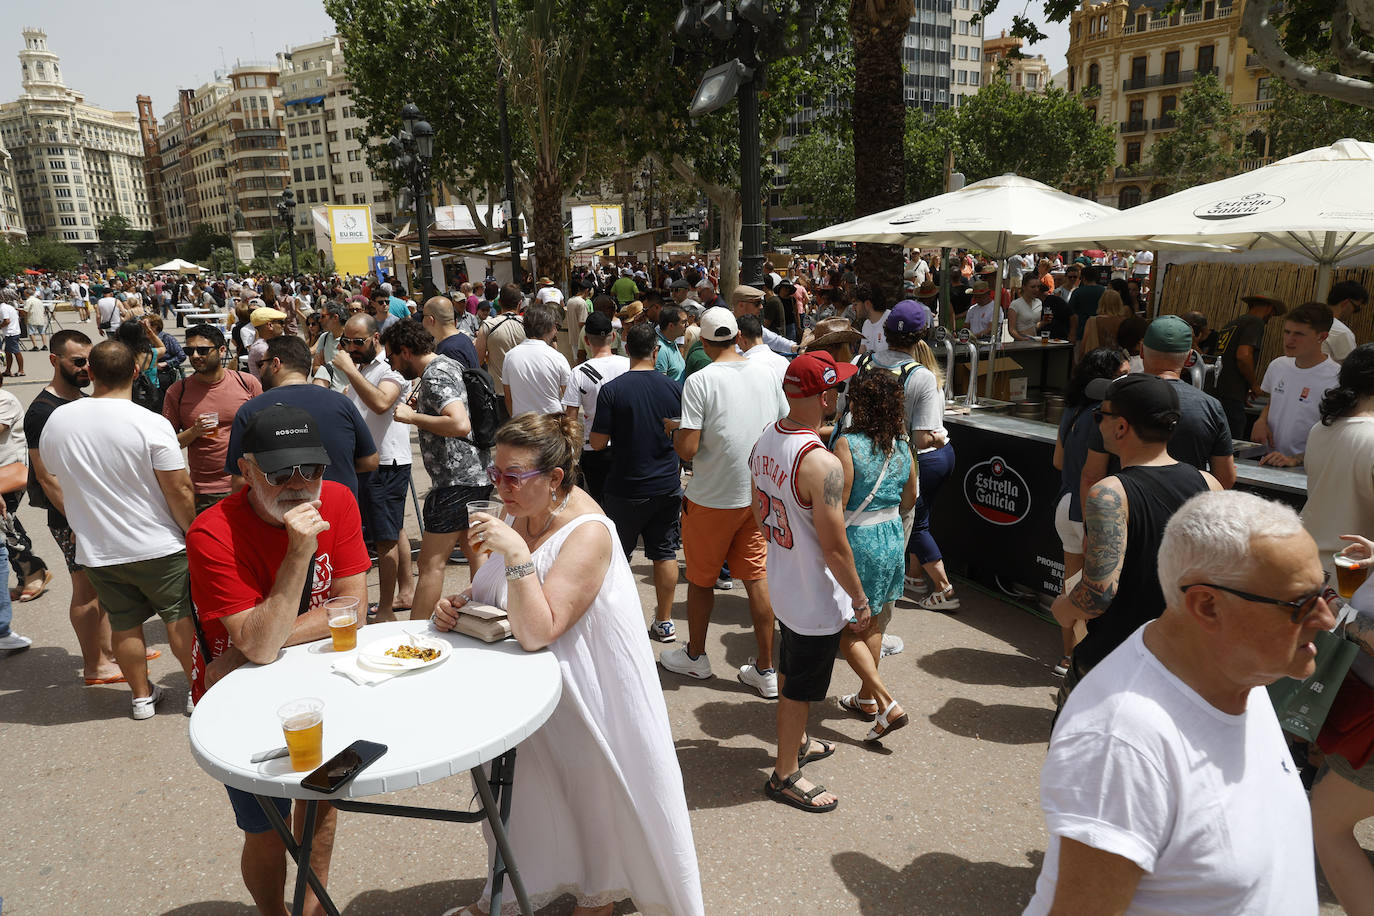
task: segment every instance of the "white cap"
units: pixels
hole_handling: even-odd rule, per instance
[[[721,307],[712,307],[703,313],[700,322],[701,332],[700,336],[702,340],[718,343],[726,343],[735,339],[738,334],[738,327],[733,313],[728,309]]]

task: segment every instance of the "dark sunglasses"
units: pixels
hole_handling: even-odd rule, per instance
[[[1095,422],[1100,423],[1104,417],[1114,417],[1112,418],[1122,417],[1121,414],[1112,412],[1097,408],[1093,412]]]
[[[372,339],[369,337],[354,338],[350,337],[340,337],[338,340],[339,344],[346,346],[351,345],[360,347],[365,345]]]
[[[270,486],[280,486],[286,484],[297,472],[305,481],[314,481],[322,478],[325,470],[325,464],[309,464],[305,465],[297,465],[269,472],[262,471],[264,478]]]
[[[1251,593],[1213,583],[1203,582],[1181,586],[1180,590],[1186,593],[1190,588],[1207,587],[1231,594],[1250,602],[1266,604],[1289,609],[1291,623],[1300,624],[1312,616],[1317,611],[1317,604],[1322,598],[1331,576],[1330,572],[1324,572],[1321,588],[1309,595],[1293,600],[1283,600]]]
[[[205,356],[217,351],[221,348],[212,346],[187,346],[183,348],[189,354],[197,356]]]
[[[66,358],[70,362],[77,368],[85,368],[88,364],[88,357],[72,357]]]

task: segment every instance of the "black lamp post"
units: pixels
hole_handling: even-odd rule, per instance
[[[294,224],[297,204],[292,190],[288,188],[283,192],[282,197],[277,206],[278,215],[283,225],[288,238],[292,270],[293,283],[298,273],[297,258],[294,237]]]
[[[423,117],[417,105],[408,102],[401,111],[403,129],[388,140],[388,146],[397,169],[405,178],[413,199],[420,252],[420,282],[423,298],[427,299],[438,294],[433,281],[428,233],[429,211],[429,167],[433,154],[434,132],[432,126]]]

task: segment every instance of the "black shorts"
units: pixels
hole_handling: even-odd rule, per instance
[[[467,505],[470,500],[488,499],[493,489],[492,485],[478,486],[456,485],[444,487],[435,487],[430,490],[425,499],[423,510],[424,531],[435,533],[452,533],[466,531],[469,526]]]
[[[49,524],[50,533],[62,552],[67,569],[69,573],[83,571],[84,567],[76,560],[76,545],[74,531],[67,525],[53,525],[50,519]]]
[[[681,516],[682,500],[680,491],[671,494],[642,498],[624,498],[604,493],[600,503],[608,516],[614,523],[627,559],[642,536],[646,558],[652,561],[674,559],[681,544]]]
[[[780,631],[778,672],[782,675],[780,693],[784,698],[798,702],[820,702],[826,699],[843,629],[831,635],[800,635],[789,629],[782,621],[778,620]]]
[[[411,478],[411,465],[380,465],[376,470],[359,476],[359,503],[364,539],[367,544],[397,541],[404,525],[405,501]]]

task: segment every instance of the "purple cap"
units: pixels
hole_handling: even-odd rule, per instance
[[[918,333],[925,330],[931,323],[931,313],[925,305],[910,299],[906,299],[896,303],[888,313],[884,323],[884,330],[889,332],[910,333]]]

